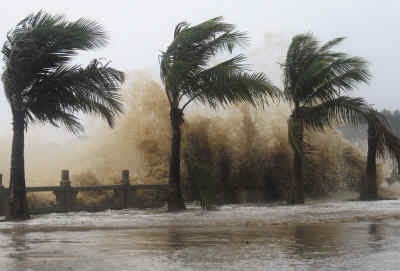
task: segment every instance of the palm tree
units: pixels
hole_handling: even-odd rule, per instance
[[[341,52],[335,52],[330,49],[342,42],[344,38],[338,38],[321,45],[312,34],[300,34],[293,38],[288,50],[285,62],[282,66],[284,71],[284,95],[291,105],[292,111],[288,121],[289,141],[294,151],[293,170],[293,176],[288,193],[288,203],[292,204],[299,203],[304,203],[304,184],[303,169],[304,151],[303,147],[304,129],[323,130],[325,126],[343,122],[357,124],[364,120],[367,116],[368,107],[361,98],[352,98],[344,95],[361,82],[367,83],[370,78],[367,61],[358,57],[353,57]]]
[[[225,106],[237,102],[248,102],[254,105],[264,105],[267,96],[276,96],[278,92],[268,81],[264,73],[250,73],[244,64],[246,57],[240,54],[223,62],[211,66],[210,61],[217,53],[227,51],[231,53],[236,47],[246,45],[248,40],[246,34],[235,30],[235,26],[224,22],[221,16],[193,26],[185,22],[181,22],[175,27],[174,38],[167,50],[160,55],[160,62],[161,78],[164,84],[166,93],[170,106],[170,116],[172,132],[172,137],[169,172],[169,183],[170,187],[168,205],[170,211],[181,210],[185,208],[180,185],[180,162],[181,126],[184,122],[183,113],[185,109],[191,102],[196,101],[215,108],[219,105]]]
[[[123,73],[103,64],[95,59],[86,67],[69,64],[70,60],[79,52],[103,46],[107,43],[107,38],[101,26],[95,22],[82,18],[72,22],[68,22],[63,15],[50,15],[42,10],[28,16],[17,24],[8,34],[2,50],[5,67],[2,77],[5,93],[8,99],[11,109],[13,121],[13,133],[11,161],[9,209],[8,218],[13,219],[24,219],[29,217],[26,196],[24,162],[24,135],[30,124],[34,122],[48,122],[55,126],[63,125],[71,132],[76,133],[84,129],[75,115],[79,112],[96,114],[103,118],[112,126],[116,115],[122,112],[122,105],[118,91],[120,84],[123,80]]]
[[[368,119],[366,120],[368,124],[368,144],[367,161],[365,178],[362,179],[360,190],[360,200],[378,200],[378,188],[376,170],[376,161],[377,157],[384,158],[387,153],[392,159],[397,160],[397,164],[400,164],[400,139],[393,133],[387,120],[383,114],[379,113],[375,110],[371,109],[368,113]]]

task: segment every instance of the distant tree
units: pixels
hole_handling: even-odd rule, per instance
[[[293,204],[304,203],[304,178],[303,174],[304,152],[304,129],[322,130],[333,123],[348,123],[357,124],[366,119],[367,106],[361,98],[353,98],[345,96],[346,92],[351,90],[360,82],[367,83],[370,77],[366,62],[363,58],[349,56],[345,53],[332,51],[331,48],[343,41],[344,38],[338,38],[321,45],[312,34],[300,34],[293,38],[289,47],[283,68],[284,72],[284,93],[292,108],[292,112],[288,122],[289,140],[294,152],[293,168],[294,174],[288,193],[288,203]]]
[[[52,15],[41,11],[28,16],[17,24],[8,34],[2,50],[5,67],[2,77],[5,93],[8,99],[11,109],[13,121],[13,135],[11,161],[9,207],[8,219],[25,219],[29,217],[26,195],[25,182],[24,151],[24,138],[25,132],[34,121],[41,122],[48,122],[57,127],[61,124],[66,127],[68,131],[75,133],[83,129],[76,116],[79,112],[96,114],[103,118],[112,126],[116,115],[122,112],[122,106],[118,89],[124,77],[122,73],[94,59],[87,67],[69,64],[70,60],[80,51],[84,51],[103,46],[107,43],[106,35],[101,26],[95,22],[83,18],[70,22],[61,15]]]
[[[166,93],[170,106],[170,114],[172,134],[169,175],[169,181],[170,189],[168,203],[168,209],[172,211],[181,210],[185,208],[181,190],[180,171],[181,127],[184,120],[183,114],[184,110],[191,102],[196,101],[214,108],[239,102],[248,102],[254,105],[264,105],[267,96],[276,96],[278,91],[267,79],[263,73],[249,73],[243,63],[246,59],[242,54],[215,65],[211,65],[211,60],[217,53],[227,51],[231,53],[235,47],[246,45],[248,38],[244,33],[235,31],[234,25],[223,22],[222,17],[218,17],[190,27],[185,21],[176,26],[173,40],[165,52],[161,54],[160,61],[161,78],[164,84]]]
[[[366,176],[362,183],[360,199],[377,199],[376,169],[375,160],[380,157],[380,158],[391,157],[395,163],[393,165],[393,173],[397,175],[399,171],[398,161],[395,154],[396,150],[396,141],[400,136],[400,111],[391,111],[384,109],[378,113],[376,110],[371,109],[370,113],[372,118],[370,121],[366,120],[365,123],[357,127],[347,126],[349,127],[341,127],[340,130],[346,138],[353,142],[365,142],[368,149],[368,162]],[[385,148],[380,148],[381,151],[377,153],[377,150],[374,150],[374,146],[378,144],[378,141],[380,146]],[[387,152],[390,155],[383,155]],[[375,126],[372,124],[376,122]]]
[[[376,168],[376,162],[377,158],[384,158],[385,154],[390,156],[392,159],[396,160],[398,165],[400,162],[400,140],[391,129],[389,121],[384,116],[385,112],[382,114],[372,109],[369,111],[367,120],[368,126],[368,147],[366,171],[365,178],[362,178],[360,190],[360,200],[378,200],[378,188]]]

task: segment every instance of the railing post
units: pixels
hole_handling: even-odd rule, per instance
[[[121,173],[121,178],[120,185],[118,188],[114,189],[113,202],[114,200],[114,208],[119,209],[124,209],[128,208],[128,198],[130,194],[130,183],[129,170],[123,170]]]
[[[122,170],[121,175],[121,184],[128,185],[130,184],[130,179],[129,170]]]
[[[129,170],[122,170],[121,175],[121,185],[124,187],[122,192],[122,208],[124,209],[128,208],[128,201],[129,189],[130,183]]]
[[[60,191],[55,191],[54,193],[56,197],[56,201],[57,207],[59,207],[64,211],[71,211],[73,208],[75,201],[77,192],[73,191],[72,192],[72,188],[69,175],[69,170],[62,170],[61,172]]]
[[[63,187],[71,187],[71,184],[69,176],[69,170],[62,170],[61,173],[61,177],[60,186]]]

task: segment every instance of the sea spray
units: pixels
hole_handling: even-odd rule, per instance
[[[145,73],[138,72],[131,75],[123,91],[126,103],[124,116],[119,118],[114,129],[110,129],[92,117],[86,121],[87,130],[85,137],[69,138],[67,144],[55,143],[46,146],[45,138],[34,134],[27,141],[28,147],[26,157],[28,186],[36,185],[58,185],[59,171],[65,168],[71,170],[71,180],[73,185],[118,183],[121,169],[129,169],[132,177],[131,183],[167,183],[170,141],[169,106],[162,87]],[[193,178],[185,162],[185,157],[192,157],[192,166],[204,156],[209,163],[201,166],[207,168],[206,176],[213,176],[213,188],[216,194],[215,199],[220,202],[240,202],[282,199],[286,196],[287,185],[291,175],[292,152],[287,139],[287,119],[290,111],[286,104],[281,103],[258,109],[242,104],[215,111],[207,111],[203,106],[194,106],[185,115],[185,123],[183,127],[183,178],[186,190],[190,196]],[[329,129],[324,133],[306,132],[305,160],[306,192],[311,197],[325,196],[330,193],[342,189],[357,189],[359,181],[364,174],[365,158],[361,153],[333,129]],[[92,202],[95,197],[103,200],[103,195],[83,194],[78,198]],[[30,200],[39,201],[40,195],[30,195]],[[54,196],[48,195],[42,197],[54,201]],[[8,163],[8,159],[3,159],[1,167]]]
[[[209,184],[216,187],[218,199],[222,202],[261,202],[268,200],[284,199],[286,197],[287,185],[292,175],[292,152],[287,137],[287,120],[289,112],[287,105],[272,105],[264,110],[258,110],[245,105],[240,105],[225,110],[221,117],[191,116],[185,126],[185,136],[187,140],[184,150],[184,157],[198,157],[198,167],[208,174],[211,179],[216,179]],[[306,132],[305,141],[305,173],[306,177],[305,188],[308,197],[323,197],[335,192],[346,190],[357,191],[360,180],[364,174],[365,160],[364,156],[338,133],[333,129],[327,129],[326,133]],[[186,181],[198,180],[198,174],[190,177],[190,169]],[[193,169],[196,159],[192,158],[190,167]],[[204,185],[188,185],[192,188],[204,186]],[[186,154],[186,152],[195,152],[197,155]],[[193,194],[201,194],[200,190]]]

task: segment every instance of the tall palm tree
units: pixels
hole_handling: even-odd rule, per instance
[[[303,148],[304,129],[323,130],[325,126],[338,122],[357,124],[365,119],[367,115],[368,107],[361,98],[352,98],[344,95],[361,82],[367,83],[370,78],[367,61],[358,57],[352,57],[344,53],[332,51],[332,47],[342,42],[344,38],[338,38],[321,45],[312,34],[300,34],[293,38],[289,47],[283,68],[284,72],[284,94],[292,107],[292,111],[288,121],[289,141],[294,151],[293,170],[293,176],[288,193],[288,204],[304,203],[304,183],[303,168],[304,152]]]
[[[23,219],[29,217],[26,196],[24,162],[24,135],[30,124],[34,122],[48,122],[55,126],[64,125],[68,131],[75,133],[83,129],[76,115],[79,112],[96,114],[103,118],[112,126],[116,115],[122,112],[122,105],[118,91],[120,84],[123,80],[123,73],[114,69],[94,59],[87,67],[69,64],[70,60],[79,52],[103,46],[107,43],[107,37],[101,26],[95,22],[83,18],[70,22],[61,15],[50,15],[42,10],[28,16],[17,24],[8,34],[2,50],[5,67],[2,77],[5,93],[8,99],[11,109],[13,121],[13,132],[10,179],[9,219]]]
[[[366,172],[365,177],[361,180],[360,195],[360,200],[378,200],[378,189],[376,167],[376,158],[385,158],[385,154],[389,155],[392,159],[396,160],[398,165],[400,164],[400,140],[392,131],[389,124],[384,115],[380,114],[375,110],[371,109],[368,113],[368,119],[366,120],[368,124],[368,146]]]
[[[210,107],[215,108],[219,105],[225,106],[237,102],[248,102],[254,105],[264,105],[267,96],[277,96],[277,89],[271,85],[263,73],[255,73],[249,72],[244,64],[246,57],[240,54],[216,65],[211,65],[210,61],[217,53],[227,51],[231,53],[236,47],[246,45],[248,40],[246,34],[235,30],[235,26],[224,22],[221,16],[193,26],[185,22],[181,22],[175,27],[174,38],[167,50],[160,55],[160,72],[170,106],[170,114],[172,134],[169,174],[169,183],[170,187],[168,205],[169,211],[181,210],[185,208],[180,185],[180,161],[181,127],[184,121],[183,114],[186,107],[194,101],[209,105]]]

